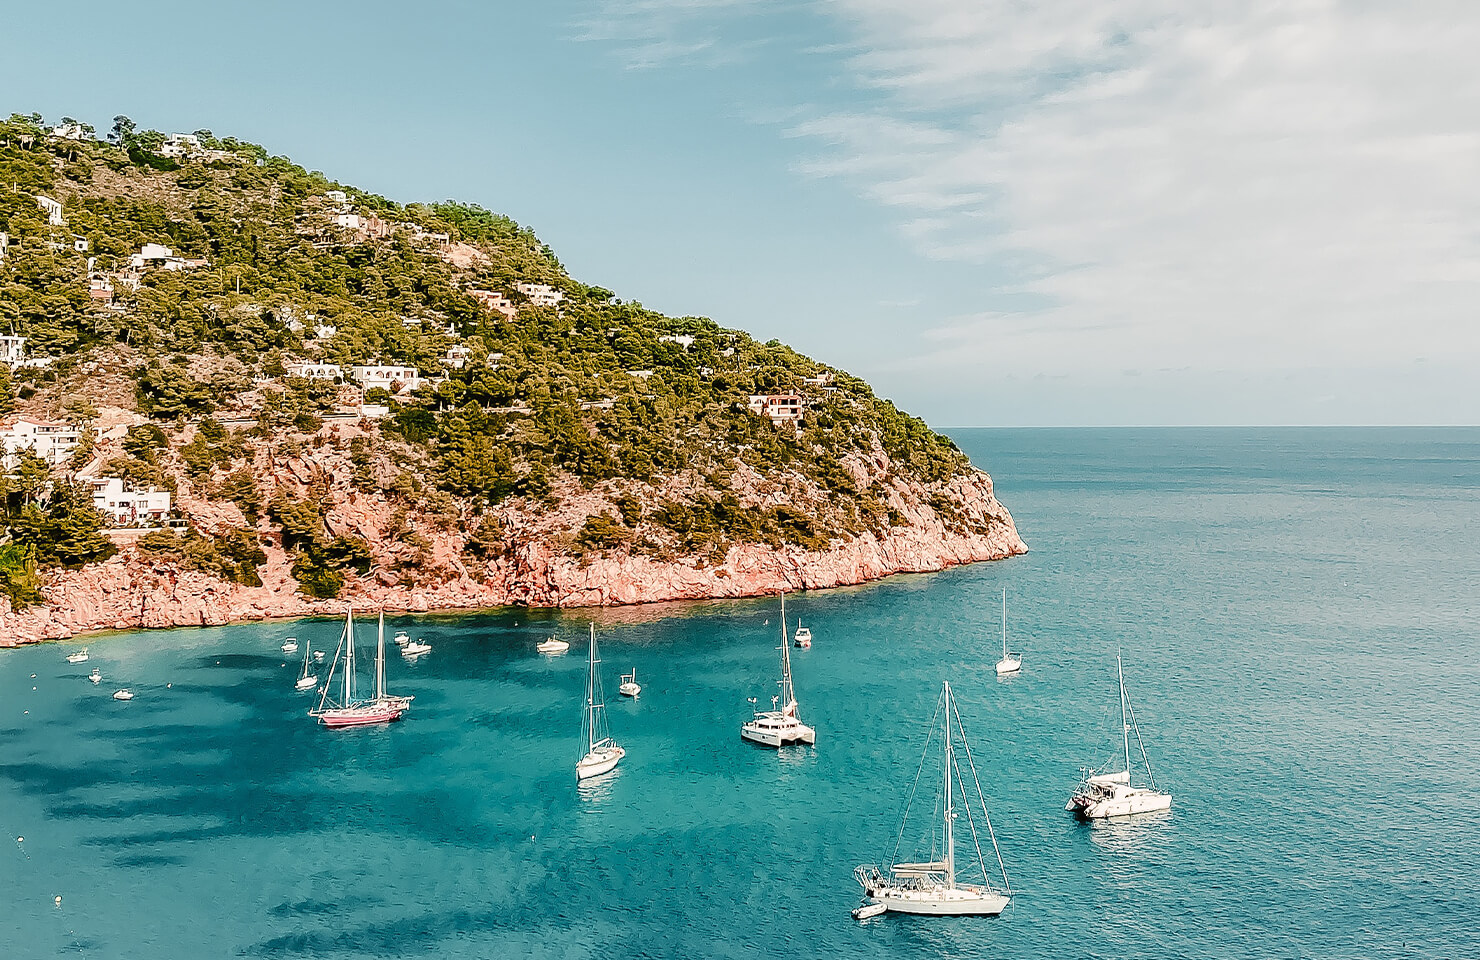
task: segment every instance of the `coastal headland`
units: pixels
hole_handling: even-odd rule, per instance
[[[573,278],[531,229],[478,206],[451,201],[404,204],[357,189],[235,138],[141,130],[121,115],[105,137],[76,122],[48,126],[37,116],[14,115],[0,125],[0,269],[0,416],[4,514],[0,516],[0,647],[106,630],[204,625],[338,613],[347,603],[408,611],[526,606],[573,607],[748,596],[845,585],[1010,556],[1027,549],[987,476],[950,441],[846,371],[701,316],[670,317]]]

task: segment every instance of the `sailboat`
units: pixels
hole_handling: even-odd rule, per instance
[[[931,729],[915,782],[911,788],[892,861],[886,872],[873,864],[856,867],[854,874],[869,901],[853,912],[860,920],[887,911],[936,916],[995,916],[1007,908],[1013,896],[986,808],[981,786],[948,681],[944,683],[935,716],[941,721],[943,790],[932,811],[941,819],[932,824],[929,861],[903,862],[896,860],[909,822],[909,811],[925,769],[925,759],[936,731]],[[966,867],[980,873],[980,882],[961,882],[955,850],[956,821],[963,815],[971,834],[974,861]],[[1004,886],[999,890],[990,882],[978,831],[977,808],[995,854]],[[971,804],[964,780],[964,772],[971,772],[979,804]],[[953,734],[959,734],[959,757]],[[965,770],[959,765],[959,758],[968,760]],[[958,792],[962,806],[956,805]]]
[[[635,679],[635,667],[632,672],[628,674],[621,675],[621,682],[619,688],[619,694],[636,699],[639,695],[642,689]]]
[[[798,715],[798,707],[792,681],[783,594],[782,593],[781,638],[780,646],[782,665],[782,673],[780,682],[781,696],[772,698],[772,711],[754,711],[752,720],[742,725],[741,738],[774,748],[796,743],[815,744],[815,729],[802,723]],[[755,697],[750,699],[753,709],[756,703]]]
[[[1007,644],[1005,587],[1002,594],[1002,659],[997,662],[995,670],[998,676],[1007,676],[1020,672],[1022,664],[1020,655],[1015,657],[1009,654]]]
[[[357,699],[355,688],[355,643],[352,607],[346,613],[346,624],[318,706],[308,712],[326,726],[336,728],[384,723],[400,719],[414,697],[388,696],[385,691],[384,624],[382,610],[377,637],[376,678],[375,696],[370,699]],[[330,699],[334,674],[343,665],[342,699],[336,702]]]
[[[305,645],[305,653],[302,670],[295,684],[295,690],[304,691],[314,689],[317,685],[317,676],[313,666],[314,656],[310,645]]]
[[[1117,672],[1120,700],[1124,769],[1100,774],[1091,769],[1076,788],[1065,808],[1085,818],[1098,819],[1133,815],[1170,809],[1172,798],[1170,793],[1157,790],[1135,717],[1126,692],[1121,655],[1117,650]],[[1129,750],[1129,737],[1133,730],[1137,739],[1139,752],[1147,773],[1149,787],[1136,787],[1131,784],[1131,756]]]
[[[578,781],[603,774],[615,768],[625,754],[625,750],[611,739],[606,723],[604,697],[598,667],[597,648],[593,622],[590,626],[589,660],[583,728],[588,752],[576,763]]]

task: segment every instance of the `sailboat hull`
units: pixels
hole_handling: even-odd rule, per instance
[[[319,714],[319,721],[328,728],[341,728],[388,723],[401,719],[406,707],[398,703],[387,703],[340,709],[331,709]]]
[[[614,746],[609,748],[594,750],[590,752],[579,761],[576,766],[578,781],[604,774],[614,769],[625,755],[625,749],[619,746]]]
[[[311,690],[317,686],[317,676],[305,676],[296,681],[295,688],[300,691]]]
[[[997,916],[1010,904],[1010,898],[995,892],[972,886],[944,887],[920,889],[895,888],[886,886],[865,891],[868,895],[891,911],[910,914],[936,916]]]
[[[741,735],[743,739],[766,746],[778,748],[782,746],[798,744],[814,745],[816,737],[815,729],[795,720],[780,722],[763,715],[753,721],[742,725]]]
[[[1123,795],[1101,799],[1075,794],[1065,808],[1086,819],[1106,819],[1132,816],[1169,810],[1172,802],[1172,795],[1158,791],[1129,788],[1120,788],[1129,792]]]

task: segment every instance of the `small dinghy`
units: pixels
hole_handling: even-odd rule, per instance
[[[116,691],[113,695],[113,699],[121,701],[128,701],[134,699],[134,694],[126,688]]]
[[[882,914],[887,912],[888,908],[884,903],[878,902],[871,902],[859,906],[852,911],[852,915],[855,919],[862,920],[868,919]]]
[[[289,638],[285,640],[281,646],[281,650],[285,653],[291,654],[297,652],[299,646],[295,638]]]
[[[641,689],[640,685],[635,681],[635,668],[632,673],[621,676],[621,683],[619,687],[619,693],[624,696],[630,697],[635,699],[639,696]]]
[[[67,656],[67,661],[72,664],[87,662],[89,658],[88,648],[83,649]]]
[[[97,684],[101,682],[102,677],[99,669],[94,667],[89,677],[89,678],[92,683]]]
[[[547,640],[541,642],[536,645],[537,652],[545,654],[557,654],[566,652],[569,648],[568,642],[552,637]]]
[[[325,651],[313,651],[313,658],[316,662],[320,662],[324,660],[325,656]]]
[[[403,630],[396,633],[393,639],[394,643],[399,646],[403,646],[409,643],[410,641],[409,635]]]

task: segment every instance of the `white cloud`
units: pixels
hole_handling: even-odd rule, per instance
[[[1468,66],[1480,35],[1480,10],[1464,4],[1404,6],[1323,2],[1191,5],[1175,0],[1137,0],[1116,4],[1070,0],[833,0],[831,7],[854,53],[845,61],[863,102],[797,124],[792,133],[813,143],[803,171],[854,183],[862,195],[897,212],[901,230],[930,258],[1007,266],[1015,280],[992,293],[1030,295],[1049,305],[1027,313],[987,312],[942,324],[930,335],[938,350],[910,364],[923,368],[1006,354],[1029,372],[1181,366],[1265,369],[1405,363],[1425,354],[1480,359],[1480,326],[1472,322],[1480,283],[1480,77]]]

